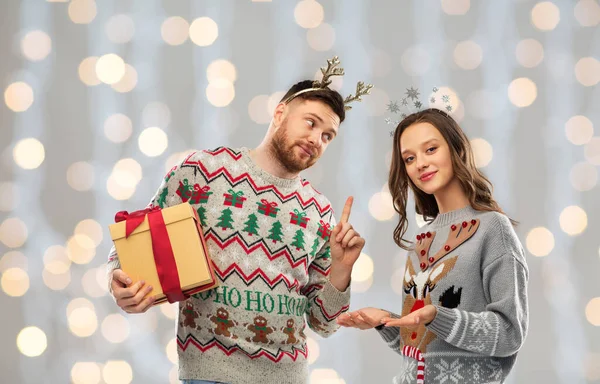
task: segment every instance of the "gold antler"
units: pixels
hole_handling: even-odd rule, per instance
[[[328,86],[332,81],[328,79],[332,76],[344,76],[344,68],[336,68],[340,63],[338,56],[334,56],[332,60],[327,60],[328,65],[326,69],[323,67],[320,68],[323,75],[321,82],[317,81],[314,82],[314,86],[318,88],[324,88]]]
[[[360,80],[357,84],[356,90],[356,94],[355,96],[351,94],[347,96],[345,100],[344,99],[345,109],[349,110],[353,107],[346,105],[349,103],[356,101],[362,101],[361,96],[369,94],[371,89],[374,86],[371,84],[366,85],[361,81]]]

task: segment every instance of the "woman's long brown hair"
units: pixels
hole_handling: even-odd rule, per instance
[[[454,119],[444,112],[437,109],[427,109],[408,116],[400,122],[395,131],[392,159],[388,183],[394,206],[400,217],[393,236],[396,244],[405,250],[409,250],[412,243],[403,238],[409,226],[406,211],[409,185],[414,195],[416,213],[421,214],[426,221],[431,221],[437,217],[439,210],[435,197],[420,190],[410,179],[406,171],[404,160],[401,155],[400,138],[403,132],[413,124],[426,122],[432,124],[441,134],[449,146],[454,173],[467,197],[472,208],[479,211],[494,211],[505,214],[493,197],[493,187],[491,183],[476,167],[473,152],[469,140]],[[517,224],[511,218],[512,225]]]

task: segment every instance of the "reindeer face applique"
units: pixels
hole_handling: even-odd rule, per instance
[[[409,256],[403,280],[404,290],[406,294],[403,305],[402,316],[404,316],[433,303],[432,294],[438,295],[439,302],[434,302],[450,308],[456,307],[460,301],[462,287],[455,291],[453,286],[443,292],[437,292],[436,288],[438,284],[454,267],[459,256],[445,257],[454,251],[474,234],[479,226],[479,220],[473,220],[452,225],[447,240],[439,251],[434,256],[429,256],[429,249],[436,233],[432,232],[423,233],[417,236],[416,252],[419,257],[420,267],[417,273]],[[426,353],[427,347],[437,336],[422,324],[417,327],[409,328],[401,327],[400,332],[404,345],[418,349],[422,353]]]

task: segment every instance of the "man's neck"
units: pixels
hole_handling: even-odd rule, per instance
[[[277,177],[285,179],[293,179],[297,177],[298,173],[289,172],[281,163],[267,146],[265,143],[261,143],[257,148],[249,150],[249,154],[252,160],[255,164],[266,172]]]

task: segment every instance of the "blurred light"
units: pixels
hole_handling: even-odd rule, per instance
[[[379,77],[383,77],[387,75],[391,72],[392,68],[392,62],[390,56],[385,50],[375,49],[370,56],[371,60],[371,67],[373,75]]]
[[[552,30],[557,26],[560,20],[560,12],[558,7],[554,3],[547,1],[537,3],[533,8],[531,12],[531,20],[534,26],[539,29],[543,31],[547,31]]]
[[[578,206],[569,206],[564,209],[561,213],[559,218],[561,229],[567,234],[572,236],[577,235],[581,233],[586,229],[587,225],[587,216],[584,210]]]
[[[575,74],[578,82],[585,86],[594,86],[600,82],[600,61],[592,57],[586,57],[581,59],[576,63],[575,68]]]
[[[330,50],[333,46],[335,42],[335,36],[336,38],[335,29],[329,24],[325,23],[321,23],[320,25],[307,31],[307,38],[309,46],[313,49],[317,51],[326,51]]]
[[[96,65],[98,61],[98,57],[94,56],[90,56],[92,57],[88,57],[81,62],[78,68],[78,74],[81,81],[85,84],[89,86],[94,86],[100,84],[101,82],[96,73]]]
[[[161,305],[160,306],[160,310],[165,317],[174,321],[177,317],[179,307],[177,303],[170,304],[166,303]]]
[[[268,97],[267,106],[267,111],[269,118],[265,123],[268,123],[274,114],[276,108],[285,94],[285,92],[279,91],[280,92],[275,92]]]
[[[535,83],[531,80],[527,78],[517,78],[511,82],[508,88],[508,95],[511,103],[518,107],[526,107],[530,105],[534,102],[537,97],[537,88]]]
[[[312,0],[302,0],[297,3],[294,12],[294,16],[297,24],[306,29],[318,27],[322,22],[324,18],[324,10],[322,6],[319,2]]]
[[[81,337],[90,337],[96,330],[98,325],[94,305],[88,299],[79,298],[71,301],[67,307],[67,317],[70,331],[76,336]]]
[[[46,0],[47,2],[56,3],[65,3],[69,1],[70,0]]]
[[[351,292],[354,293],[362,293],[367,291],[371,288],[373,281],[373,276],[370,276],[367,280],[361,281],[357,281],[353,280],[351,283]]]
[[[22,252],[18,251],[9,251],[4,254],[0,260],[0,274],[7,270],[11,268],[18,268],[27,271],[28,267],[28,261],[26,256]]]
[[[105,29],[107,35],[110,41],[117,44],[121,43],[125,43],[129,42],[132,38],[135,32],[135,27],[134,22],[130,16],[123,14],[119,14],[111,17],[106,24]]]
[[[454,60],[457,65],[461,68],[467,70],[471,70],[477,68],[481,64],[483,53],[481,48],[478,44],[473,41],[464,41],[457,44],[454,50]]]
[[[380,192],[376,192],[370,199],[368,205],[369,212],[376,220],[381,221],[386,221],[392,219],[396,213],[393,207],[392,196],[388,193]]]
[[[169,380],[170,384],[179,384],[181,383],[179,379],[179,370],[177,366],[173,366],[169,372]]]
[[[35,30],[26,34],[21,41],[21,50],[23,54],[28,60],[36,62],[45,59],[49,55],[51,51],[52,43],[50,37],[44,32],[39,30]]]
[[[166,354],[169,360],[170,361],[174,364],[178,364],[177,343],[175,337],[168,342],[168,343],[166,347]]]
[[[48,288],[55,291],[59,291],[64,289],[70,284],[71,280],[71,272],[69,268],[64,273],[55,273],[51,271],[46,266],[42,273],[42,277],[45,284]]]
[[[71,260],[69,259],[67,250],[65,247],[58,245],[54,245],[47,248],[44,254],[43,259],[44,264],[46,269],[50,272],[54,274],[61,274],[66,272],[70,270],[71,264]]]
[[[17,188],[15,184],[11,182],[4,182],[0,184],[0,211],[8,212],[16,208],[18,204],[19,198],[17,192]]]
[[[142,113],[142,122],[143,126],[148,127],[156,126],[165,129],[168,127],[171,121],[171,113],[169,107],[165,104],[161,102],[152,102],[147,104]]]
[[[47,347],[47,338],[45,332],[39,328],[34,326],[22,328],[17,337],[16,343],[19,350],[22,354],[28,357],[35,357],[39,356],[44,353]]]
[[[99,384],[101,380],[101,371],[100,367],[97,363],[89,362],[76,362],[71,370],[71,376],[72,384]]]
[[[582,26],[587,27],[592,27],[600,24],[600,5],[597,0],[580,0],[575,6],[574,13],[577,20]]]
[[[308,351],[308,364],[310,365],[312,364],[319,358],[320,352],[319,346],[317,341],[310,337],[306,337],[306,343]]]
[[[214,43],[218,36],[218,26],[215,21],[208,17],[201,17],[194,20],[191,24],[189,30],[190,40],[191,38],[192,42],[199,46],[209,46]]]
[[[584,146],[584,155],[588,162],[595,165],[600,165],[600,137],[594,137]]]
[[[476,138],[471,140],[471,144],[474,155],[476,167],[481,168],[487,166],[491,161],[493,157],[493,149],[489,142],[484,139],[480,138]]]
[[[184,18],[177,16],[167,18],[162,24],[161,27],[161,35],[163,39],[167,44],[175,46],[183,44],[187,39],[189,35],[189,24]]]
[[[374,265],[373,261],[370,256],[364,253],[361,253],[354,266],[352,272],[351,280],[360,282],[365,281],[372,277],[374,269]]]
[[[32,88],[28,84],[24,82],[16,82],[9,85],[6,89],[4,95],[5,102],[8,108],[15,112],[23,112],[27,110],[32,104],[34,100],[34,96]]]
[[[596,297],[591,299],[586,306],[586,310],[585,311],[587,320],[594,326],[600,326],[600,297]]]
[[[553,234],[547,228],[543,227],[536,227],[531,230],[527,235],[526,240],[526,246],[529,252],[533,255],[539,257],[546,256],[553,250],[555,243]]]
[[[45,158],[45,152],[43,144],[35,138],[26,138],[18,141],[13,150],[13,157],[16,164],[22,168],[29,170],[37,168],[41,165]]]
[[[598,179],[598,173],[595,166],[589,163],[585,162],[580,162],[574,166],[571,170],[570,175],[570,181],[572,185],[576,190],[581,191],[588,191],[592,189],[596,186]]]
[[[125,187],[120,184],[114,176],[114,174],[110,174],[112,175],[107,179],[107,191],[111,197],[117,200],[126,200],[130,198],[135,192],[136,187],[134,186]]]
[[[115,90],[121,93],[125,93],[129,92],[134,89],[137,84],[138,80],[138,76],[137,72],[134,67],[129,64],[125,64],[125,72],[121,80],[111,86]]]
[[[420,76],[426,74],[429,70],[431,66],[431,59],[430,55],[429,50],[422,45],[415,45],[405,50],[401,57],[401,64],[403,69],[408,75],[413,76]]]
[[[251,119],[258,124],[268,124],[271,120],[272,116],[269,112],[268,108],[269,96],[265,95],[258,95],[253,98],[250,102],[248,106],[248,112]]]
[[[133,372],[130,364],[125,361],[108,361],[103,369],[103,377],[106,384],[128,384],[132,382],[133,378]]]
[[[130,327],[133,337],[136,333],[140,335],[145,335],[156,332],[158,325],[158,317],[156,312],[152,310],[148,310],[143,316],[133,316],[128,318],[130,325]]]
[[[87,295],[91,297],[96,298],[104,296],[107,292],[104,286],[100,286],[97,277],[98,274],[97,269],[88,269],[84,274],[82,278],[82,286],[84,291]],[[100,268],[105,272],[102,266],[98,268]]]
[[[207,69],[207,78],[209,82],[211,82],[219,79],[223,79],[231,83],[235,82],[237,78],[236,68],[230,61],[223,59],[213,60],[208,66]]]
[[[128,188],[135,187],[141,180],[143,176],[142,173],[142,168],[140,164],[135,160],[131,158],[120,159],[113,167],[113,172],[111,176],[122,186]]]
[[[24,244],[27,239],[28,235],[27,227],[23,221],[18,218],[12,217],[4,220],[0,225],[0,241],[10,248],[16,248],[20,247]]]
[[[516,58],[520,65],[527,68],[531,68],[535,67],[541,63],[544,57],[544,51],[543,47],[541,43],[534,39],[525,39],[520,41],[517,45],[516,50]]]
[[[105,266],[100,266],[102,267],[96,268],[96,281],[99,287],[103,290],[105,294],[109,292],[109,289],[108,276],[104,267]]]
[[[217,107],[224,107],[230,104],[233,100],[235,96],[235,90],[233,85],[230,81],[223,79],[216,79],[209,83],[206,89],[206,95],[209,102],[213,105]]]
[[[93,187],[94,181],[94,167],[90,164],[86,162],[77,162],[69,166],[66,177],[68,183],[70,187],[77,191],[85,191],[89,190]]]
[[[372,88],[368,97],[364,97],[362,102],[359,104],[363,104],[366,107],[367,111],[366,111],[369,116],[383,116],[386,112],[386,108],[390,101],[388,94],[384,90],[380,88]]]
[[[96,253],[96,249],[93,240],[87,236],[82,234],[76,234],[69,239],[67,243],[67,253],[71,261],[77,264],[86,264],[90,262],[94,257]]]
[[[133,128],[131,120],[127,116],[123,114],[118,113],[110,116],[105,120],[104,127],[104,132],[106,137],[111,141],[115,143],[120,143],[128,140],[132,133]]]
[[[138,138],[138,144],[141,151],[147,156],[151,157],[155,157],[160,155],[167,149],[168,145],[168,138],[165,132],[161,129],[157,127],[150,127],[143,130],[140,134]]]
[[[94,0],[72,0],[68,7],[68,13],[70,18],[74,23],[79,24],[87,24],[94,20],[97,14],[96,3]]]
[[[311,372],[309,380],[309,384],[345,384],[345,381],[339,377],[338,373],[333,369],[315,369]]]
[[[470,0],[441,0],[442,9],[446,14],[451,15],[464,15],[469,11],[470,7]]]
[[[126,66],[125,68],[125,63],[121,57],[114,53],[110,53],[102,56],[97,60],[95,68],[97,77],[103,82],[110,85],[117,83],[122,79],[125,74]]]
[[[566,123],[565,126],[566,136],[570,142],[576,145],[582,145],[588,143],[592,139],[594,132],[593,124],[588,118],[584,116],[579,115],[571,117]]]
[[[74,234],[82,234],[86,235],[93,240],[94,244],[96,247],[100,245],[102,241],[103,237],[103,227],[96,221],[92,219],[87,219],[79,222],[75,228]]]
[[[101,328],[102,334],[109,342],[114,343],[120,343],[126,340],[129,336],[130,332],[130,328],[129,323],[125,317],[120,314],[110,314],[103,320]]]
[[[2,276],[0,281],[2,289],[8,296],[15,297],[19,297],[24,295],[28,290],[30,285],[29,281],[29,277],[26,271],[22,269],[18,268],[9,268],[2,273]]]

